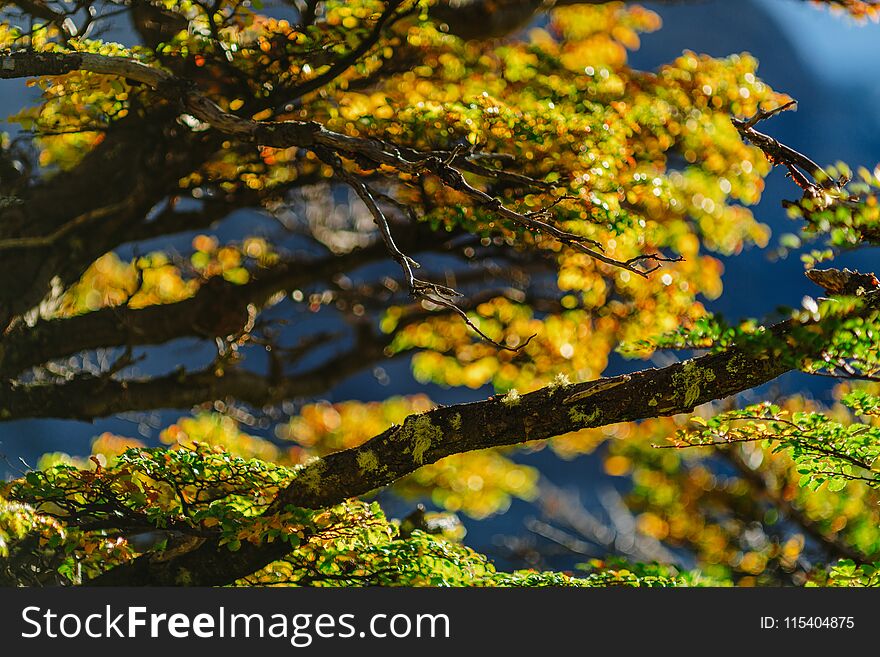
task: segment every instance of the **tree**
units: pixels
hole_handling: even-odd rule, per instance
[[[660,28],[657,15],[632,3],[562,2],[524,34],[505,37],[547,9],[544,2],[300,1],[266,9],[241,1],[9,2],[0,25],[0,76],[37,86],[40,98],[16,116],[22,131],[3,142],[0,160],[0,418],[95,418],[164,408],[193,412],[162,431],[163,449],[124,436],[99,435],[87,460],[55,454],[0,489],[0,581],[11,583],[228,585],[233,584],[674,585],[718,582],[872,584],[880,539],[876,460],[880,446],[877,339],[880,286],[872,274],[818,268],[840,250],[878,243],[880,171],[824,168],[760,130],[795,101],[763,84],[749,55],[717,59],[689,52],[655,72],[633,71],[625,62],[640,33]],[[606,448],[606,470],[634,478],[628,505],[638,516],[637,540],[622,561],[590,562],[580,576],[533,570],[504,573],[463,543],[454,518],[419,508],[404,520],[387,519],[371,492],[390,487],[398,496],[429,497],[446,510],[483,518],[537,492],[537,472],[512,460],[513,448],[535,440],[566,456]],[[826,293],[776,322],[724,323],[700,303],[721,294],[719,255],[768,244],[768,229],[751,214],[771,165],[786,166],[794,185],[788,209],[806,240],[827,245],[806,258],[807,273]],[[420,381],[477,388],[491,382],[498,394],[483,401],[436,407],[424,395],[332,404],[316,400],[357,372],[403,357]],[[843,379],[840,406],[826,409],[797,396],[741,409],[714,404],[796,370]],[[641,358],[661,349],[706,351],[665,367],[600,379],[613,349]],[[183,340],[193,354],[172,371],[162,371],[163,345]],[[862,18],[877,18],[876,2],[839,0],[820,3]],[[240,227],[233,214],[258,209],[276,228]],[[700,570],[686,571],[659,541],[694,553]],[[591,522],[573,522],[594,544],[613,545]],[[123,25],[127,46],[101,37],[106,28]]]

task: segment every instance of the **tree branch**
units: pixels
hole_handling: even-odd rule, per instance
[[[424,465],[456,453],[549,438],[578,430],[622,422],[690,412],[698,405],[729,396],[765,383],[786,372],[789,368],[772,359],[754,360],[735,348],[726,352],[701,357],[660,369],[647,370],[630,375],[556,388],[550,387],[520,396],[520,402],[512,406],[499,397],[480,402],[438,408],[421,415],[408,417],[401,426],[391,428],[358,447],[333,454],[310,465],[276,500],[275,509],[287,504],[312,508],[321,508],[386,485]],[[363,465],[377,462],[373,470]]]
[[[250,143],[277,148],[299,147],[314,150],[323,148],[378,168],[384,165],[402,173],[414,175],[433,174],[446,186],[455,190],[511,222],[552,238],[569,247],[603,262],[645,276],[656,268],[640,269],[636,265],[648,260],[655,262],[676,261],[681,258],[666,258],[656,254],[647,254],[624,261],[608,257],[594,241],[560,229],[544,221],[540,211],[523,213],[507,207],[498,199],[470,185],[454,163],[463,153],[438,151],[422,152],[401,148],[386,141],[350,136],[332,131],[313,121],[264,122],[241,118],[224,110],[198,90],[193,83],[133,59],[89,53],[53,53],[21,51],[0,56],[0,79],[64,74],[79,70],[128,78],[145,84],[172,102],[178,103],[191,115],[222,133]]]
[[[361,341],[352,352],[346,352],[310,370],[286,377],[268,377],[240,368],[232,367],[220,372],[213,365],[195,372],[175,371],[163,376],[145,379],[117,379],[111,376],[79,376],[68,382],[17,384],[5,382],[0,383],[0,420],[28,418],[64,418],[88,421],[124,412],[174,408],[181,409],[216,400],[233,398],[258,408],[288,399],[318,395],[382,357],[389,338],[382,336],[373,341]]]
[[[696,405],[722,398],[770,381],[787,370],[775,359],[751,360],[734,348],[724,353],[705,356],[657,370],[648,370],[631,375],[574,385],[547,388],[522,396],[518,405],[505,404],[500,397],[474,403],[442,407],[406,419],[402,425],[392,427],[360,446],[330,455],[307,466],[267,509],[266,514],[276,513],[288,505],[315,508],[331,505],[388,484],[426,464],[456,453],[547,438],[583,428],[691,411]],[[211,541],[180,559],[155,564],[146,556],[115,568],[87,583],[91,585],[225,585],[282,557],[277,541],[260,546],[245,545],[234,555],[237,566],[224,573],[217,566],[227,558],[223,549]]]
[[[627,375],[572,385],[553,385],[522,396],[515,404],[498,397],[478,402],[437,408],[422,414],[407,417],[402,425],[394,426],[357,447],[329,455],[306,466],[286,489],[282,490],[264,513],[273,514],[289,506],[323,508],[387,485],[421,467],[453,454],[555,437],[565,433],[617,423],[690,412],[699,405],[734,395],[768,382],[790,370],[784,359],[764,354],[754,356],[735,345],[723,352],[706,355],[660,369],[651,369]],[[90,584],[153,584],[172,583],[183,574],[189,585],[229,584],[241,575],[231,574],[218,582],[216,558],[224,559],[215,544],[207,544],[187,555],[187,563],[175,571],[174,561],[153,567],[147,557],[140,557],[131,564],[120,566],[93,580]],[[279,558],[276,543],[264,547],[248,547],[248,567],[256,570]],[[769,328],[777,336],[785,337],[796,323],[791,319]],[[880,307],[880,291],[867,296],[866,309],[873,311]]]
[[[301,287],[382,259],[385,253],[379,244],[345,254],[312,261],[291,261],[256,274],[252,281],[243,285],[235,285],[218,278],[211,279],[191,298],[176,303],[151,306],[140,309],[124,307],[107,308],[74,317],[39,322],[34,326],[18,325],[3,338],[0,353],[0,372],[11,375],[53,359],[97,348],[160,344],[182,337],[224,337],[236,332],[245,324],[249,305],[262,306],[277,292]],[[239,327],[218,319],[240,317]]]

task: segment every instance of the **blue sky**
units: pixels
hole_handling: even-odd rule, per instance
[[[842,15],[828,16],[828,10],[792,0],[758,0],[759,4],[778,19],[780,28],[787,33],[804,61],[814,72],[828,82],[838,81],[844,83],[873,81],[880,86],[880,24],[871,22],[861,23]]]

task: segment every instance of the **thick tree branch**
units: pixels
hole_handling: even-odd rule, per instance
[[[397,333],[376,334],[363,324],[356,333],[355,345],[349,350],[305,371],[286,376],[279,370],[263,375],[237,367],[214,366],[193,372],[179,370],[160,377],[117,379],[111,373],[78,377],[68,382],[0,383],[0,421],[28,418],[63,418],[87,421],[119,413],[167,408],[186,408],[220,399],[233,399],[259,407],[298,397],[312,397],[324,393],[338,383],[380,361],[405,356],[405,350],[390,354],[386,351]],[[288,362],[296,360],[299,353],[326,341],[328,335],[319,333],[305,338],[302,344],[288,349],[276,348],[272,352]],[[399,319],[397,330],[451,310],[430,311],[415,307]],[[504,290],[485,290],[468,298],[466,308],[470,309],[493,298],[506,295]],[[117,327],[111,325],[106,335],[113,336]],[[173,321],[172,317],[162,317],[163,322]]]
[[[252,281],[244,285],[234,285],[219,278],[211,279],[191,298],[180,302],[133,309],[126,307],[108,308],[69,318],[40,321],[34,326],[19,325],[0,341],[0,372],[11,375],[53,359],[97,348],[161,344],[181,337],[225,337],[240,330],[247,321],[248,305],[262,307],[275,293],[305,286],[382,259],[385,253],[379,244],[341,255],[315,260],[285,262],[270,270],[257,273]]]
[[[664,368],[647,370],[630,375],[568,386],[546,388],[521,396],[514,406],[501,397],[480,402],[438,408],[421,415],[409,417],[401,426],[391,428],[359,447],[336,453],[310,465],[288,489],[280,494],[275,506],[279,508],[285,504],[314,508],[320,508],[386,485],[424,465],[456,453],[549,438],[582,429],[629,421],[689,412],[700,404],[727,397],[770,381],[790,369],[773,359],[753,359],[735,348],[723,353],[705,356]]]
[[[60,172],[20,191],[21,202],[0,209],[0,239],[3,245],[0,272],[4,284],[0,289],[0,330],[5,330],[12,319],[32,309],[52,293],[75,281],[96,258],[129,239],[129,231],[140,224],[151,209],[177,187],[179,178],[197,168],[197,162],[216,149],[211,136],[200,133],[181,134],[166,107],[156,107],[148,118],[132,115],[115,123],[104,139],[72,170]]]
[[[766,354],[755,355],[735,345],[725,351],[698,357],[663,368],[578,384],[550,386],[522,396],[515,402],[499,397],[478,402],[437,408],[419,415],[408,416],[402,425],[394,426],[357,447],[338,452],[310,463],[265,511],[268,515],[288,507],[323,508],[387,485],[421,467],[452,454],[545,439],[586,428],[690,412],[699,405],[731,396],[768,382],[792,369],[787,360]],[[129,583],[128,572],[132,573],[132,583],[157,584],[173,582],[182,576],[193,585],[229,584],[239,575],[218,583],[216,576],[217,545],[207,544],[190,554],[183,573],[166,563],[154,569],[145,556],[95,579],[92,584]],[[268,544],[265,549],[249,548],[249,567],[255,571],[278,558],[275,544]],[[770,328],[775,335],[785,337],[796,323],[789,319]],[[880,307],[880,291],[866,295],[865,311],[873,311]]]
[[[144,555],[128,564],[114,568],[84,584],[91,586],[225,586],[249,575],[272,562],[283,558],[291,549],[290,545],[281,540],[257,545],[247,542],[242,543],[241,548],[235,552],[230,551],[226,545],[220,545],[218,540],[208,540],[199,548],[167,561],[155,561]]]
[[[221,372],[213,366],[195,372],[177,371],[160,377],[121,380],[110,376],[81,375],[65,383],[40,383],[18,384],[0,381],[0,420],[27,418],[64,418],[88,421],[124,412],[153,410],[163,408],[190,408],[201,403],[230,398],[259,407],[294,398],[312,396],[322,393],[346,378],[360,371],[368,364],[385,357],[385,348],[390,340],[389,336],[376,336],[375,340],[361,340],[351,352],[346,352],[310,370],[289,376],[269,377],[237,367],[230,367]]]
[[[659,369],[646,370],[636,374],[573,385],[545,388],[523,396],[515,406],[498,397],[475,403],[442,407],[406,419],[403,425],[392,427],[360,446],[330,455],[307,466],[287,489],[283,490],[265,513],[274,513],[289,505],[314,508],[325,507],[373,490],[451,454],[548,438],[579,429],[690,411],[699,404],[733,395],[771,380],[789,369],[777,360],[749,358],[737,348]],[[114,569],[90,581],[89,585],[227,585],[248,571],[253,572],[282,557],[277,542],[260,546],[248,545],[246,553],[236,553],[236,566],[223,575],[218,566],[227,556],[215,542],[209,542],[181,559],[155,564],[146,556]]]
[[[310,465],[276,500],[276,508],[285,504],[315,508],[323,507],[386,485],[426,464],[456,453],[549,438],[573,431],[615,423],[690,412],[700,404],[725,398],[768,382],[793,368],[792,361],[765,353],[756,355],[735,345],[725,351],[706,355],[660,369],[646,370],[629,375],[560,387],[548,387],[522,396],[514,403],[502,398],[435,409],[424,414],[408,417],[402,426],[391,428],[358,447],[333,454]],[[874,312],[880,305],[880,291],[873,291],[864,296],[863,312]],[[788,320],[770,327],[769,331],[779,337],[786,337],[798,323]]]

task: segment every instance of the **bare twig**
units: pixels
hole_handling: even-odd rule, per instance
[[[444,307],[456,313],[473,330],[484,340],[501,349],[516,352],[526,347],[535,335],[516,347],[507,346],[493,339],[486,334],[468,317],[467,313],[456,305],[451,299],[462,296],[458,291],[446,286],[417,278],[413,270],[421,265],[400,250],[394,240],[388,220],[376,201],[374,193],[367,184],[345,169],[339,157],[334,153],[326,149],[317,149],[320,158],[332,167],[337,176],[352,188],[370,212],[391,257],[402,268],[411,296]]]

